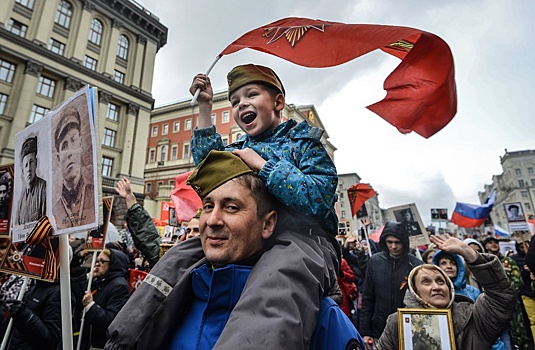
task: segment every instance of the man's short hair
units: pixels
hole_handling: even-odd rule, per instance
[[[33,136],[26,139],[23,144],[21,150],[21,161],[26,155],[34,153],[36,156],[37,152],[37,136]]]
[[[508,211],[511,211],[511,209],[515,208],[518,212],[519,210],[520,209],[518,205],[512,204],[514,205],[510,205],[508,208]]]
[[[77,129],[80,133],[81,127],[81,122],[79,113],[77,109],[73,107],[69,107],[62,111],[60,116],[60,120],[56,129],[55,136],[55,143],[56,149],[59,153],[59,149],[61,142],[69,130],[73,128]]]
[[[248,173],[240,176],[234,179],[242,185],[250,190],[253,198],[254,198],[257,205],[257,216],[259,219],[269,212],[276,209],[278,202],[269,192],[267,187],[263,180],[256,175],[252,173]]]

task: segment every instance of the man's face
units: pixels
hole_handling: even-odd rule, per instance
[[[191,219],[187,226],[186,231],[186,239],[192,238],[200,235],[199,226],[199,219],[195,218]]]
[[[499,244],[498,242],[494,240],[490,240],[485,246],[485,249],[491,254],[497,255],[499,252],[500,251]]]
[[[437,308],[445,308],[448,306],[451,299],[449,287],[444,277],[440,272],[431,269],[421,268],[414,278],[416,292],[424,301]]]
[[[220,186],[208,194],[203,200],[203,209],[200,219],[200,233],[203,250],[208,260],[215,268],[242,261],[260,250],[264,239],[268,239],[271,234],[276,221],[276,213],[272,211],[266,214],[260,220],[257,216],[257,205],[250,190],[234,179]]]
[[[410,212],[406,211],[405,213],[404,211],[403,217],[405,221],[411,221],[411,216]]]
[[[64,180],[68,182],[74,181],[80,173],[81,160],[81,140],[79,131],[75,128],[71,128],[66,134],[59,145],[58,156]]]
[[[438,263],[438,265],[446,274],[450,279],[454,279],[457,275],[457,267],[456,263],[451,260],[447,258],[441,258]]]
[[[251,136],[255,136],[267,130],[274,128],[281,123],[278,113],[284,106],[284,98],[281,93],[278,98],[273,98],[268,89],[262,84],[251,83],[243,86],[232,93],[230,100],[232,107],[232,114],[235,121],[242,130]],[[280,100],[282,97],[282,103]]]
[[[110,262],[110,258],[105,254],[104,253],[100,253],[97,258],[96,263],[94,269],[94,277],[104,277],[107,273],[109,269]]]
[[[36,175],[37,163],[36,154],[34,153],[29,153],[22,158],[22,167],[23,179],[27,187],[31,186],[30,185],[33,181]]]
[[[481,249],[479,245],[474,243],[469,243],[471,244],[468,244],[472,249],[478,253],[482,253]]]
[[[515,207],[510,207],[509,210],[511,214],[511,216],[515,217],[519,215],[518,214],[519,210]]]
[[[398,256],[402,254],[403,252],[403,245],[402,243],[397,237],[393,236],[387,236],[385,240],[389,253],[394,256]]]
[[[2,184],[1,186],[0,184],[0,204],[3,204],[6,200],[7,202],[8,196],[8,191],[7,186],[6,184]]]

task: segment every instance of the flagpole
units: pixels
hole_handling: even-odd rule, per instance
[[[209,74],[215,65],[222,56],[221,55],[217,55],[215,59],[207,70],[206,75],[210,75]],[[198,97],[200,93],[200,88],[198,88],[195,93],[190,103],[191,106],[194,106]]]
[[[89,276],[87,291],[91,292],[91,289],[93,274],[97,256],[96,250],[93,254],[91,266]],[[82,338],[86,311],[85,306],[82,313],[82,315],[80,327],[77,344],[77,350],[80,350],[81,346],[81,342]]]
[[[5,349],[11,335],[14,320],[12,319],[14,318],[10,318],[3,340],[0,346],[0,350],[4,350]],[[19,295],[17,296],[17,300],[21,301],[26,291],[29,279],[28,277],[23,277],[23,282],[20,292],[19,290]]]
[[[59,280],[60,278],[60,290],[61,310],[62,332],[62,345],[65,350],[73,350],[72,325],[71,295],[70,274],[69,243],[68,235],[64,234],[59,236],[60,269]]]
[[[371,249],[372,251],[369,241],[368,232],[368,228],[365,224],[364,226],[364,229],[365,237],[368,247],[368,253],[370,257],[372,257],[372,253]]]

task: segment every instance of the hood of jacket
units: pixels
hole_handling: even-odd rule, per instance
[[[430,270],[438,271],[439,273],[443,275],[449,287],[450,291],[450,301],[447,308],[451,308],[455,298],[455,294],[454,287],[452,282],[446,274],[438,267],[434,265],[430,264],[424,264],[416,267],[410,272],[408,280],[408,288],[405,295],[404,299],[404,303],[406,307],[411,308],[436,308],[422,299],[416,292],[414,283],[414,277],[418,271],[424,268]]]
[[[388,248],[386,242],[386,236],[393,236],[399,239],[403,245],[403,252],[400,256],[408,256],[410,248],[409,247],[409,234],[401,223],[393,222],[387,222],[385,225],[381,234],[379,243],[380,251],[385,251],[388,255]]]
[[[105,276],[96,279],[95,282],[98,285],[105,282],[115,278],[120,277],[127,279],[129,271],[129,259],[127,255],[119,251],[114,249],[110,249],[111,256],[110,257],[110,263],[109,268]]]
[[[457,266],[457,274],[455,278],[451,279],[456,290],[462,290],[466,288],[466,274],[464,260],[462,257],[457,254],[446,253],[440,250],[438,250],[433,257],[432,261],[433,265],[439,266],[439,262],[441,258],[443,258],[446,254],[453,258]]]
[[[467,245],[471,244],[475,244],[479,246],[481,250],[481,252],[485,252],[485,250],[483,246],[480,242],[476,240],[471,238],[468,238],[463,241],[463,242],[467,244]]]

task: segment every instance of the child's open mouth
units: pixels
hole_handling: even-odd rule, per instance
[[[242,116],[241,118],[244,124],[249,124],[254,121],[257,115],[256,114],[251,112],[252,113],[248,113]]]

